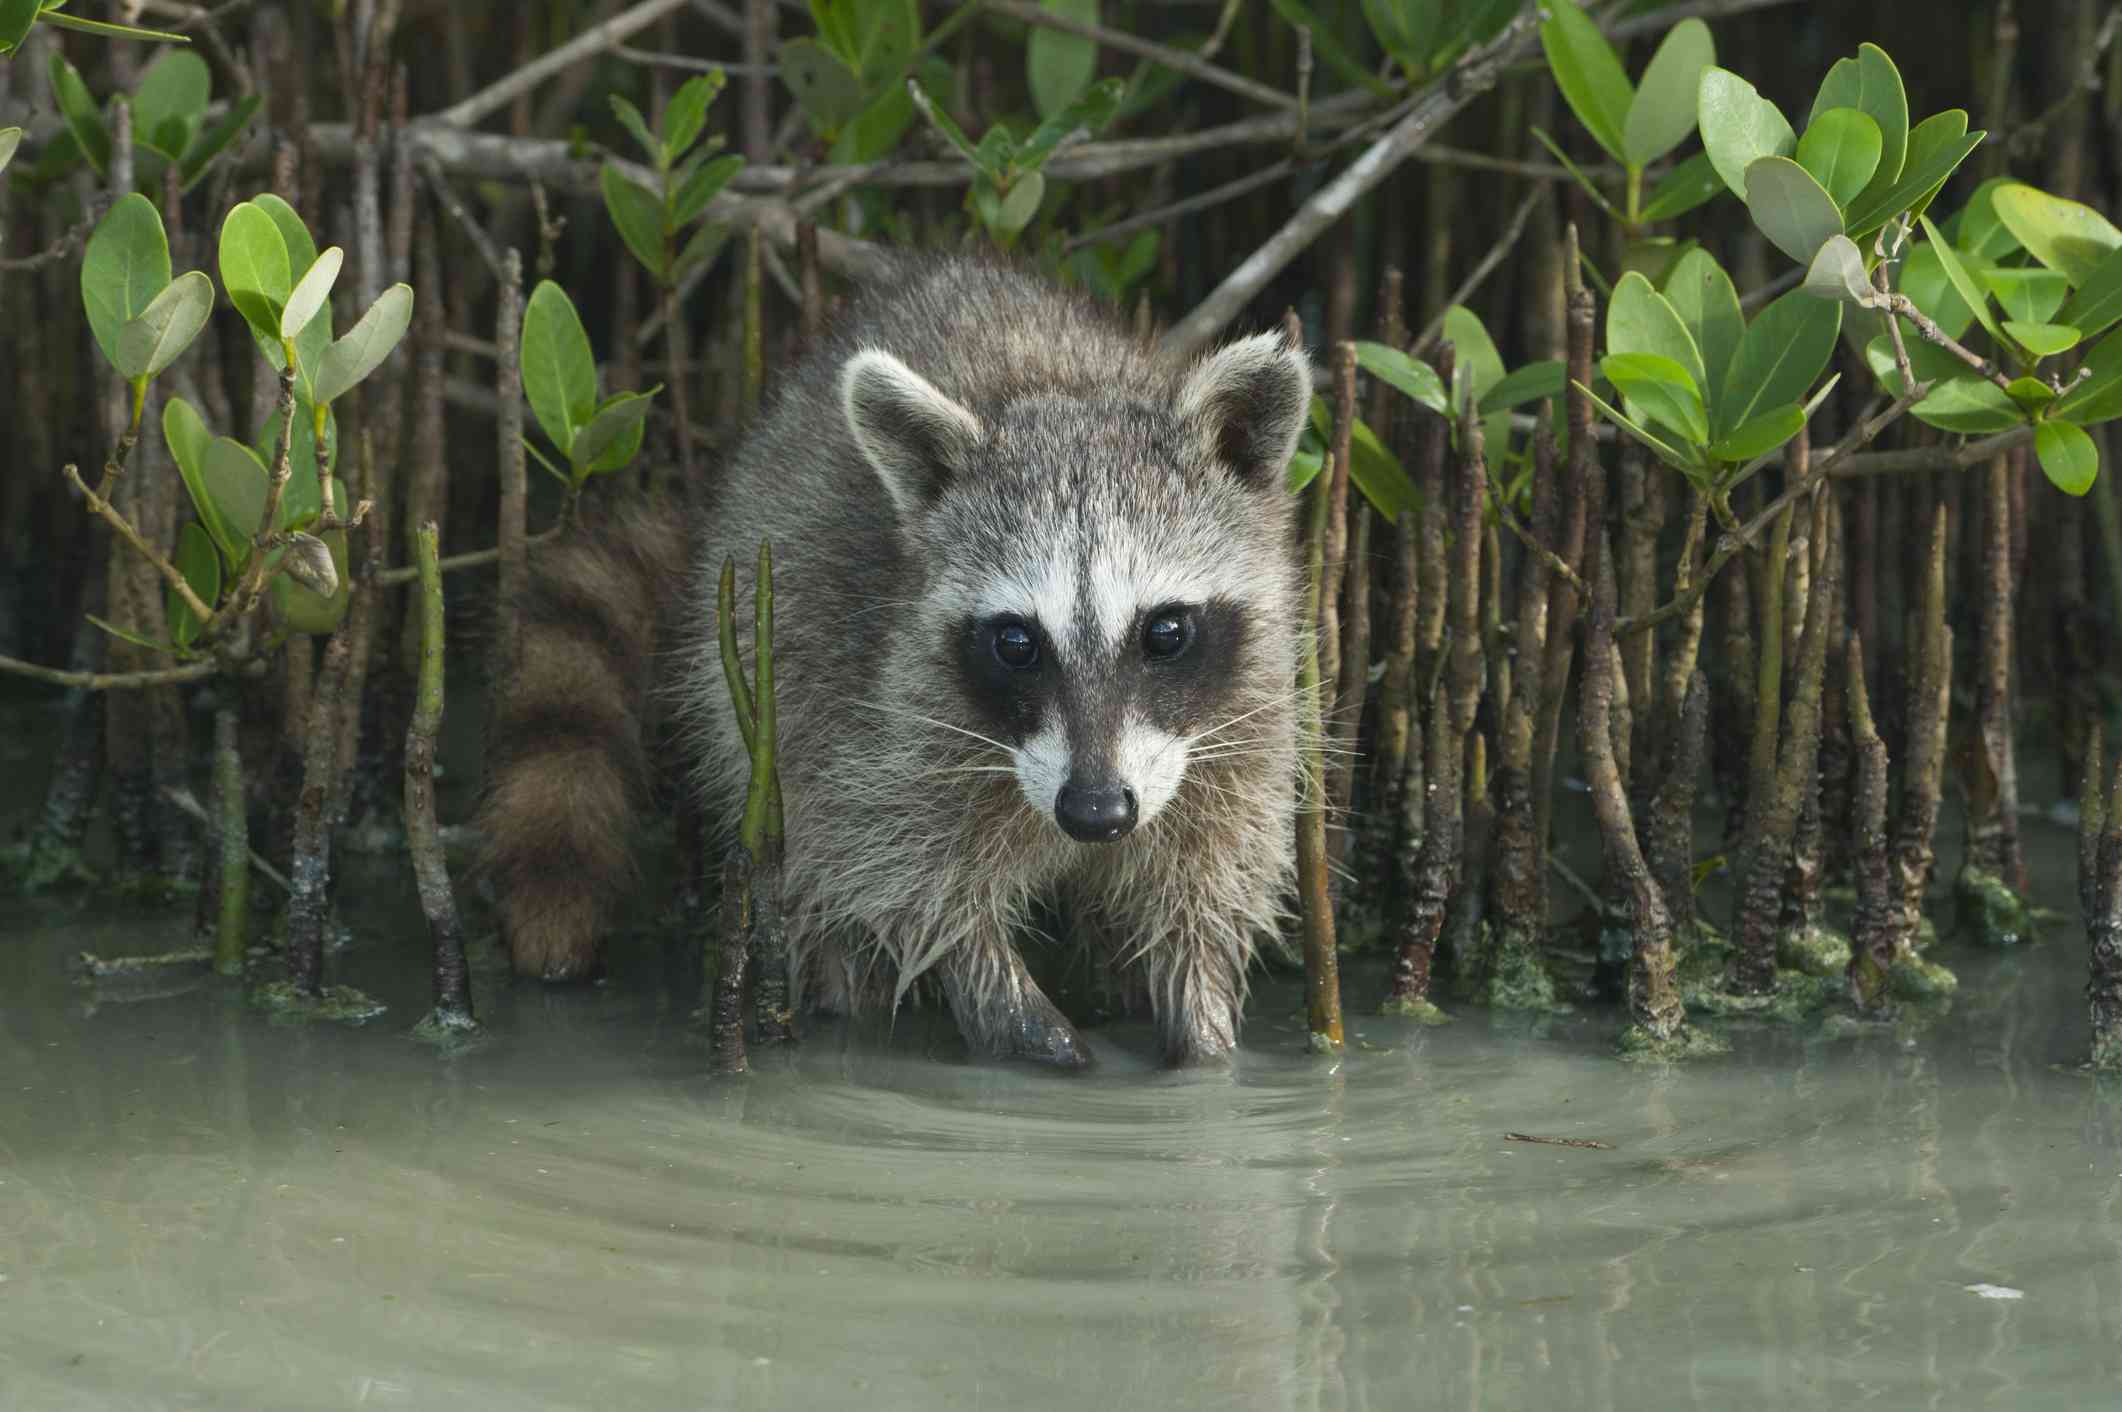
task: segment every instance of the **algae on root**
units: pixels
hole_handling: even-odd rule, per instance
[[[1619,1036],[1616,1043],[1618,1056],[1626,1062],[1671,1062],[1714,1057],[1726,1054],[1730,1051],[1729,1040],[1702,1026],[1684,1023],[1667,1039],[1654,1037],[1643,1025],[1631,1024]]]
[[[1489,973],[1479,995],[1491,1008],[1547,1014],[1571,1014],[1574,1007],[1561,998],[1553,975],[1540,951],[1532,946],[1501,940],[1494,946],[1489,957]]]
[[[1796,1023],[1823,1008],[1846,989],[1838,979],[1814,976],[1778,968],[1772,990],[1759,994],[1738,994],[1725,989],[1721,983],[1683,985],[1683,999],[1689,1011],[1725,1017],[1758,1019],[1778,1023]]]
[[[1820,923],[1785,931],[1778,939],[1777,961],[1780,966],[1816,977],[1830,977],[1845,974],[1851,959],[1851,943],[1848,934]]]
[[[1894,959],[1889,975],[1892,992],[1900,998],[1912,1000],[1932,1000],[1951,996],[1958,988],[1957,976],[1944,966],[1911,952]]]
[[[2001,876],[1988,870],[1967,866],[1957,876],[1954,889],[1959,927],[1971,941],[1982,946],[2008,947],[2039,939],[2027,900]]]
[[[301,1023],[314,1020],[361,1024],[385,1012],[387,1006],[353,987],[341,985],[326,986],[316,995],[306,994],[289,981],[278,981],[261,986],[252,993],[252,1003],[269,1012],[277,1023]]]
[[[1409,1020],[1422,1025],[1435,1026],[1451,1023],[1455,1018],[1424,997],[1390,997],[1382,1003],[1379,1011],[1381,1015]]]

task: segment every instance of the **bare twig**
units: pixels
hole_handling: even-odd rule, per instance
[[[1412,349],[1413,357],[1424,358],[1430,355],[1442,331],[1446,314],[1451,306],[1464,303],[1509,256],[1525,230],[1532,213],[1546,196],[1545,188],[1535,187],[1520,203],[1503,232],[1424,329]],[[1497,448],[1499,456],[1504,448]]]
[[[214,612],[198,597],[180,571],[162,554],[147,543],[121,512],[84,483],[76,466],[69,463],[62,468],[64,476],[84,498],[90,510],[109,524],[141,558],[153,566],[202,623],[209,622]],[[74,674],[60,674],[46,679],[57,681]],[[126,682],[125,685],[152,685],[152,682]],[[62,684],[85,685],[90,683],[70,680]],[[146,675],[140,673],[114,674],[124,677]]]
[[[56,685],[93,691],[142,688],[199,681],[215,675],[221,670],[219,664],[211,662],[195,663],[180,667],[121,673],[104,673],[55,669],[0,655],[0,673],[15,675]]]
[[[1258,103],[1280,109],[1295,109],[1298,101],[1290,95],[1202,59],[1198,54],[1134,36],[1019,0],[988,0],[985,9],[1032,26],[1043,27],[1089,39],[1098,45],[1145,58]]]
[[[684,5],[687,0],[644,0],[604,23],[593,25],[578,36],[440,113],[438,120],[456,126],[469,126],[511,103],[551,75],[571,65],[593,57]]]

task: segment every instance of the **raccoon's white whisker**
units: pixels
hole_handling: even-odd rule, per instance
[[[1189,746],[1198,741],[1227,729],[1247,719],[1300,698],[1305,694],[1301,687],[1284,693],[1193,735],[1181,737]]]
[[[981,733],[923,714],[877,701],[851,703],[859,708],[897,717],[958,734],[988,745],[1006,754],[1014,754],[1011,747]]]

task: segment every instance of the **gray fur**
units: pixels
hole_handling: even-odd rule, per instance
[[[923,974],[939,977],[968,1042],[982,1052],[1079,1064],[1088,1051],[1028,974],[1013,942],[1036,900],[1061,900],[1149,997],[1171,1061],[1205,1060],[1234,1046],[1253,946],[1279,927],[1292,874],[1299,594],[1284,473],[1310,395],[1305,363],[1275,335],[1246,341],[1190,365],[1164,361],[1087,303],[1021,273],[957,258],[906,261],[900,277],[862,297],[830,338],[793,371],[731,462],[715,470],[680,635],[692,638],[678,695],[710,819],[735,819],[749,774],[714,650],[714,586],[725,556],[749,566],[762,538],[773,542],[782,778],[787,812],[786,902],[793,941],[817,1000],[848,1003],[888,978],[899,996]],[[1051,635],[1053,703],[1021,739],[998,734],[969,712],[960,673],[966,620],[997,611],[1036,613]],[[1208,597],[1230,604],[1235,660],[1179,691],[1140,667],[1141,613]],[[1142,796],[1142,822],[1118,843],[1073,843],[1044,807],[1068,773],[1122,779]]]

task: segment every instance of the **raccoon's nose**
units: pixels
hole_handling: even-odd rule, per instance
[[[1074,840],[1086,842],[1105,842],[1117,840],[1132,831],[1138,819],[1137,797],[1133,789],[1117,784],[1083,786],[1071,779],[1056,795],[1055,816],[1062,829]]]

